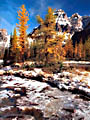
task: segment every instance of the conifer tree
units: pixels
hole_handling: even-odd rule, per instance
[[[11,43],[10,50],[10,58],[16,62],[17,62],[17,61],[19,57],[18,53],[19,53],[18,49],[19,43],[17,34],[16,29],[15,27],[14,29],[13,36],[11,36],[10,45]]]
[[[60,62],[59,57],[60,59],[63,58],[64,54],[60,49],[62,49],[62,40],[60,36],[58,36],[55,30],[56,28],[55,19],[54,10],[52,8],[48,8],[48,12],[46,16],[45,15],[45,20],[44,20],[39,16],[37,16],[37,21],[38,21],[40,25],[40,29],[38,30],[37,31],[35,36],[37,47],[38,45],[37,49],[37,53],[39,58],[39,60],[41,56],[41,60],[44,61],[45,64],[50,62],[50,60],[54,61],[55,63],[58,59]],[[62,52],[63,53],[61,58],[60,55],[62,55],[58,53]]]
[[[77,59],[78,55],[78,47],[77,42],[76,40],[75,47],[74,53],[75,59]]]
[[[28,27],[27,23],[29,19],[29,15],[27,11],[26,10],[25,6],[23,4],[18,12],[18,16],[19,24],[16,24],[19,31],[19,46],[21,61],[25,60],[24,59],[24,58],[26,47],[26,43],[27,39],[26,41],[27,37],[26,31],[28,28]]]
[[[68,39],[68,40],[65,46],[66,56],[66,57],[71,59],[72,57],[73,59],[73,54],[74,50],[72,49],[74,49],[73,46],[72,41],[70,37],[70,35]]]
[[[85,51],[85,45],[83,43],[83,47],[82,50],[83,48],[82,53],[82,57],[84,61],[85,59],[86,54]]]
[[[17,37],[16,28],[14,28],[14,30],[12,38],[11,49],[12,53],[15,53],[16,51],[17,45],[18,47],[18,42]]]
[[[83,53],[83,46],[82,41],[81,39],[78,45],[78,56],[80,60],[83,56],[82,57]]]
[[[90,60],[90,35],[87,40],[85,42],[85,49],[86,59]]]

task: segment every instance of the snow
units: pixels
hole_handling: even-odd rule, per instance
[[[34,68],[34,71],[38,74],[43,73],[42,69]]]
[[[30,88],[37,89],[38,92],[42,90],[42,89],[47,87],[48,85],[46,83],[42,83],[38,81],[32,80],[22,79],[18,77],[15,77],[15,80],[14,77],[15,76],[12,76],[13,80],[11,81],[6,81],[6,83],[2,85],[1,84],[1,88],[5,88],[10,86],[15,87],[18,87],[16,83],[18,83],[19,87],[24,87],[29,88],[32,89]],[[17,89],[18,88],[16,88],[16,89]]]
[[[33,41],[33,39],[28,37],[27,39],[29,43],[29,46]]]
[[[1,99],[10,97],[8,95],[9,92],[6,90],[2,90],[4,91],[0,91],[0,97]]]
[[[9,48],[10,44],[10,35],[5,36],[7,37],[7,42],[5,44],[5,49],[6,47]]]
[[[3,62],[3,60],[0,60],[0,64],[4,63]]]
[[[0,108],[0,111],[11,110],[9,109],[13,108],[13,106],[7,106],[9,107],[4,107]]]
[[[86,61],[65,61],[62,63],[72,63],[79,64],[77,63],[82,64],[90,64],[90,62]]]

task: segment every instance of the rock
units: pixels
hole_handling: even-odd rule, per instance
[[[35,119],[39,120],[43,120],[43,112],[40,110],[33,107],[34,108],[25,108],[22,112],[24,113],[22,114],[31,115],[35,117]]]
[[[80,115],[76,117],[76,120],[85,120],[85,119],[83,115]]]
[[[66,103],[68,104],[64,104],[63,109],[70,112],[75,113],[76,109],[75,111],[75,106],[71,103]]]
[[[0,70],[0,76],[4,75],[5,71],[4,70]]]
[[[26,94],[26,88],[24,87],[20,87],[18,88],[14,88],[15,95],[16,94],[20,94],[21,96],[25,96]]]
[[[89,99],[90,97],[86,95],[89,94],[90,94],[90,92],[87,84],[85,87],[83,83],[78,80],[79,79],[81,79],[82,75],[78,77],[76,74],[72,73],[72,80],[68,79],[67,80],[67,75],[71,75],[71,73],[65,72],[58,74],[54,74],[50,76],[46,77],[45,74],[43,75],[32,70],[30,75],[30,71],[20,71],[20,70],[16,72],[12,72],[15,74],[17,73],[18,75],[18,77],[11,75],[13,76],[1,76],[0,78],[2,78],[2,82],[0,88],[0,119],[4,118],[2,117],[4,116],[9,119],[14,118],[26,120],[31,119],[31,118],[35,120],[35,119],[48,120],[60,120],[58,119],[70,120],[74,119],[76,120],[81,119],[85,118],[84,119],[88,120],[89,116],[90,116],[89,112],[90,108],[90,101]],[[82,98],[81,95],[83,95],[86,97],[88,97],[88,99]],[[61,77],[60,79],[60,75],[63,75],[62,79]],[[29,76],[28,78],[24,75],[28,75]],[[77,79],[75,77],[79,78]],[[9,79],[13,78],[12,79],[12,80]],[[79,95],[78,96],[78,97],[75,96]],[[14,115],[13,113],[14,111]]]
[[[12,67],[17,68],[21,68],[22,64],[18,63],[16,63],[12,65]]]
[[[72,15],[70,19],[72,27],[72,29],[74,32],[83,30],[82,15],[81,17],[78,13],[76,13]]]
[[[38,74],[43,74],[43,73],[42,69],[34,68],[34,71]]]
[[[3,63],[3,60],[0,60],[0,65],[4,64]]]

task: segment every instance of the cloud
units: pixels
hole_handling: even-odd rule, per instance
[[[9,33],[12,31],[12,24],[9,23],[11,22],[9,22],[5,19],[2,17],[0,19],[0,28],[2,28],[7,29]]]
[[[35,1],[34,6],[33,6],[29,8],[30,16],[36,16],[38,14],[42,14],[42,12],[46,10],[48,6],[47,4],[47,0],[46,1],[44,0],[38,0],[40,1]]]
[[[29,8],[30,14],[30,16],[35,16],[39,14],[39,15],[43,15],[43,13],[47,13],[46,12],[48,8],[48,7],[52,7],[53,9],[57,8],[55,9],[61,9],[63,7],[64,3],[65,2],[60,2],[60,5],[57,1],[56,3],[55,0],[38,0],[37,2],[36,0],[33,6]],[[62,0],[58,0],[60,1]]]

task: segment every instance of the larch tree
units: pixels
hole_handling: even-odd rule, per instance
[[[38,34],[41,34],[41,40],[44,40],[40,42],[41,44],[41,48],[42,46],[41,50],[42,54],[46,57],[43,58],[45,58],[45,62],[46,64],[49,60],[49,56],[50,50],[49,50],[51,46],[50,43],[53,42],[53,35],[55,35],[56,34],[55,29],[55,17],[53,13],[55,12],[50,8],[48,8],[48,12],[46,16],[45,15],[45,20],[44,20],[39,16],[37,16],[37,20],[39,24],[40,22],[41,27],[39,31],[40,33]],[[39,49],[40,51],[40,48]]]
[[[11,35],[10,45],[11,43],[10,50],[10,57],[13,58],[14,61],[17,62],[18,56],[18,46],[19,46],[17,33],[16,30],[16,28],[14,28],[14,31],[12,37]]]
[[[83,53],[83,44],[81,39],[78,45],[78,56],[80,60],[83,56],[82,57]]]
[[[75,59],[77,59],[78,53],[78,47],[77,42],[76,40],[74,52]]]
[[[16,24],[19,32],[19,47],[20,53],[21,61],[24,61],[25,57],[24,59],[26,50],[27,46],[26,48],[27,41],[27,37],[26,30],[27,30],[29,26],[28,27],[27,23],[29,19],[29,15],[27,11],[26,10],[25,6],[23,4],[18,12],[18,16],[19,24]]]
[[[85,51],[85,45],[83,43],[83,47],[82,50],[83,48],[82,53],[82,57],[84,61],[85,59],[86,54]]]
[[[74,49],[73,51],[74,48],[73,47],[72,40],[69,35],[67,43],[65,45],[66,57],[72,59],[70,58],[74,58],[73,57]]]
[[[37,16],[37,20],[40,25],[40,27],[38,31],[37,29],[37,34],[35,35],[36,43],[38,47],[37,48],[37,52],[39,56],[39,59],[41,55],[42,56],[41,60],[43,60],[45,64],[48,64],[51,60],[55,62],[58,60],[56,60],[57,58],[60,62],[59,58],[61,58],[60,55],[62,55],[58,53],[60,53],[60,51],[63,53],[60,49],[61,47],[62,49],[62,41],[61,37],[58,36],[56,30],[56,26],[55,19],[54,10],[52,8],[48,8],[48,12],[45,17],[45,20],[44,20],[39,16]]]
[[[90,60],[90,35],[87,40],[85,42],[85,51],[86,59]]]

